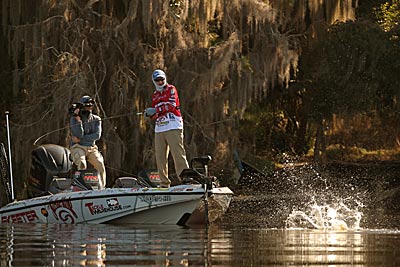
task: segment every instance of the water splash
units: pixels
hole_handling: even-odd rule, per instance
[[[340,164],[326,167],[317,166],[308,162],[303,162],[298,158],[284,154],[279,162],[281,166],[269,175],[249,173],[241,179],[240,187],[235,191],[239,195],[231,205],[230,209],[232,216],[228,219],[249,225],[249,221],[254,221],[254,225],[266,225],[266,227],[285,228],[352,230],[361,229],[360,224],[364,229],[370,226],[371,215],[369,212],[374,201],[373,194],[377,189],[374,182],[374,178],[362,169],[349,168]]]
[[[291,194],[297,196],[297,200],[292,202],[292,211],[287,217],[285,221],[286,228],[324,229],[329,230],[355,230],[360,229],[360,223],[363,214],[361,211],[364,206],[363,203],[366,194],[362,188],[355,188],[351,181],[355,180],[351,177],[346,179],[336,176],[336,173],[331,173],[321,170],[310,164],[305,164],[299,167],[293,168],[291,163],[297,159],[285,158],[283,169],[280,174],[281,179],[285,179],[287,184],[287,188],[291,188]]]
[[[297,210],[293,210],[286,220],[286,228],[303,228],[312,229],[335,230],[356,230],[361,229],[360,224],[362,213],[359,208],[363,206],[359,202],[356,207],[352,208],[340,201],[338,203],[318,205],[314,200],[305,211]]]

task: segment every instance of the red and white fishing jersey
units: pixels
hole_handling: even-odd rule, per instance
[[[161,92],[157,91],[158,90],[154,91],[152,99],[152,107],[157,109],[157,117],[155,123],[155,132],[163,132],[175,129],[183,129],[183,120],[180,109],[180,103],[177,89],[172,84],[167,84],[165,89]]]

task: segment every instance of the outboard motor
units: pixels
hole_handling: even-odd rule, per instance
[[[28,181],[28,186],[30,197],[34,197],[38,196],[47,195],[52,184],[54,185],[55,180],[57,185],[57,178],[63,178],[63,180],[70,179],[70,171],[72,167],[72,163],[70,160],[70,152],[67,148],[53,144],[45,144],[47,145],[42,145],[33,150],[31,154],[32,158],[30,174]],[[67,187],[68,183],[71,184],[71,181],[67,181],[59,184],[60,187]]]

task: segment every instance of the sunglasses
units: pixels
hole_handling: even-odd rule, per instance
[[[158,78],[154,80],[157,82],[166,80],[163,78]]]

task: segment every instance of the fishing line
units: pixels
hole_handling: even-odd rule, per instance
[[[40,136],[34,141],[33,145],[36,146],[38,141],[43,138],[53,133],[70,128],[70,127],[75,126],[75,125],[70,125],[63,127],[46,133]],[[138,115],[142,115],[144,113],[140,112],[128,112],[130,113],[126,113],[113,116],[100,119],[102,120],[100,121],[104,121],[121,117],[129,116],[134,114]],[[91,123],[89,122],[83,122],[82,124]],[[80,125],[81,124],[76,124],[76,125]]]
[[[131,112],[117,115],[109,117],[103,118],[102,117],[101,121],[104,121],[121,117],[124,117],[129,116],[134,114],[138,116],[143,115],[144,115],[144,112],[139,112],[133,111]],[[34,141],[33,145],[37,147],[37,142],[38,142],[43,138],[53,133],[67,129],[71,127],[71,125],[69,125],[68,126],[62,127],[46,133],[40,136]],[[202,128],[202,126],[195,120],[193,118],[190,114],[191,113],[186,112],[181,108],[183,112],[185,112],[187,116],[193,120],[200,128],[201,131],[206,138],[211,140],[214,141],[209,137],[207,136]],[[207,124],[206,125],[221,123],[232,120],[231,118],[224,120]],[[88,122],[83,122],[83,124],[90,123]],[[76,126],[74,125],[72,125],[72,126]]]
[[[120,173],[131,176],[132,177],[133,177],[137,178],[138,176],[130,172],[129,172],[119,169],[107,166],[106,167],[105,165],[106,169],[117,171]]]

